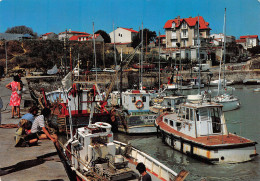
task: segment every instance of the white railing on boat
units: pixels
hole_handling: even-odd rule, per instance
[[[131,147],[132,151],[131,150],[131,155],[135,160],[137,162],[143,162],[143,163],[149,171],[156,174],[159,178],[167,180],[174,180],[174,176],[175,178],[178,174],[169,168],[152,157],[141,151],[133,147]],[[127,144],[117,141],[114,140],[114,144],[115,143],[121,146],[127,146]]]

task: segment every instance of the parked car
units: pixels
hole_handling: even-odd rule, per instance
[[[102,72],[102,69],[100,68],[93,68],[89,71],[94,72]]]
[[[105,72],[115,72],[115,70],[111,68],[106,68],[102,70]]]
[[[208,65],[210,64],[201,64],[200,66],[200,70],[203,71],[209,71],[210,66]],[[192,68],[194,72],[198,72],[199,70],[199,64],[197,64],[196,67],[194,67]]]

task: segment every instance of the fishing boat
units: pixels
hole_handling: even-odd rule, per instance
[[[69,118],[69,114],[68,105],[71,110],[72,119],[72,123],[75,128],[85,126],[89,124],[88,121],[91,111],[93,105],[94,108],[94,118],[93,123],[101,119],[105,122],[110,123],[113,127],[113,131],[117,131],[117,127],[116,123],[112,122],[111,119],[110,113],[105,107],[107,103],[106,101],[103,101],[103,98],[97,85],[90,82],[76,82],[78,81],[71,82],[71,77],[72,75],[70,71],[63,79],[62,82],[62,86],[56,90],[48,92],[42,91],[42,98],[39,103],[44,107],[49,107],[52,111],[52,124],[55,125],[60,133],[68,134]],[[66,101],[69,99],[70,101]]]
[[[60,157],[62,159],[70,180],[87,181],[109,180],[114,181],[136,180],[140,177],[135,168],[138,163],[142,162],[146,167],[148,172],[154,181],[165,180],[183,180],[188,174],[188,172],[183,170],[178,174],[161,163],[143,152],[131,146],[131,144],[126,144],[113,140],[112,126],[108,123],[102,122],[97,122],[93,123],[93,120],[101,119],[94,112],[96,101],[91,101],[91,111],[88,119],[88,125],[81,127],[74,127],[72,123],[73,121],[73,116],[71,107],[74,101],[65,95],[66,101],[68,104],[66,108],[69,114],[69,128],[70,138],[59,139],[59,143],[56,147]]]
[[[111,131],[111,125],[103,122],[97,122],[94,124],[90,124],[86,127],[78,128],[75,135],[64,144],[60,142],[57,148],[60,156],[65,162],[67,170],[67,173],[71,173],[69,176],[71,180],[86,181],[109,180],[114,181],[138,180],[139,174],[135,168],[138,163],[142,162],[145,166],[153,181],[168,180],[184,180],[188,173],[189,172],[183,170],[178,174],[163,164],[141,151],[131,146],[131,144],[125,144],[121,142],[113,140],[113,134]]]
[[[130,134],[134,134],[139,133],[139,134],[150,133],[156,133],[156,128],[154,124],[156,117],[157,119],[157,114],[150,111],[150,95],[148,91],[142,90],[127,90],[129,91],[122,92],[122,107],[117,109],[118,108],[112,109],[115,111],[111,111],[112,116],[115,116],[117,121],[116,120],[118,127],[118,131],[123,132]],[[114,102],[113,100],[110,101]]]
[[[187,98],[187,102],[180,105],[178,113],[164,113],[158,117],[155,123],[161,136],[163,142],[175,149],[194,158],[214,164],[227,163],[236,163],[249,161],[254,159],[258,155],[256,152],[256,142],[228,132],[225,118],[222,109],[223,105],[211,102],[202,102],[202,95],[189,95]]]

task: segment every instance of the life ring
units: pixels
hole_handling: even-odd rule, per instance
[[[144,105],[142,101],[140,100],[138,100],[135,102],[136,108],[141,109]],[[140,105],[139,103],[140,101]]]
[[[94,124],[98,127],[106,129],[110,129],[111,127],[112,126],[108,123],[102,122],[97,122]]]

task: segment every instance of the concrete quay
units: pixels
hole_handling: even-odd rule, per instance
[[[15,143],[14,136],[16,128],[0,128],[0,181],[69,181],[66,172],[53,144],[50,140],[39,140],[38,146],[26,147],[14,147]],[[8,105],[11,93],[11,91],[5,88],[5,85],[12,81],[12,78],[5,78],[0,81],[0,96],[2,99],[4,106],[1,111],[2,117],[2,124],[16,124],[19,122],[19,118],[11,119],[11,107]],[[27,113],[27,109],[23,107],[24,100],[21,104],[21,115]],[[30,99],[29,92],[25,91],[23,95],[23,99]],[[25,88],[28,90],[27,83],[24,77],[22,80],[25,84]]]

